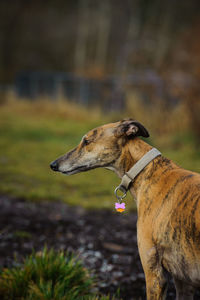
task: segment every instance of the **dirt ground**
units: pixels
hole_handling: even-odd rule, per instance
[[[43,203],[31,203],[21,199],[17,199],[4,196],[0,196],[0,267],[5,267],[15,265],[14,257],[21,261],[23,257],[32,252],[32,248],[39,252],[46,245],[55,249],[74,251],[83,259],[85,266],[97,275],[98,281],[97,285],[100,292],[113,294],[119,287],[122,299],[126,300],[137,299],[145,299],[145,284],[144,277],[137,249],[136,230],[136,225],[137,217],[135,213],[121,214],[106,210],[92,211],[87,211],[79,207],[70,207],[63,203],[41,202]],[[167,299],[175,299],[175,292],[171,283],[170,286]],[[200,299],[200,294],[196,295],[195,299]]]

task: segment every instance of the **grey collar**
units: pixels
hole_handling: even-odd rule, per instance
[[[129,171],[125,173],[125,174],[122,178],[120,185],[115,189],[115,194],[118,200],[122,200],[126,195],[128,189],[131,182],[133,182],[136,177],[152,160],[158,156],[162,153],[155,148],[153,148],[145,154]],[[117,194],[118,190],[119,190],[124,193],[121,197]]]

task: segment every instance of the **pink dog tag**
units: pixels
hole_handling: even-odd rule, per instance
[[[123,212],[125,209],[125,203],[124,202],[120,203],[116,202],[115,205],[115,209],[119,212]]]

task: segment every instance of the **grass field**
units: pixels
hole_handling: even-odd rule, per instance
[[[58,102],[57,104],[41,101],[32,103],[20,101],[10,101],[0,107],[0,193],[21,197],[31,201],[52,200],[59,200],[75,205],[81,205],[88,208],[113,208],[115,200],[113,191],[120,181],[111,171],[100,169],[68,177],[58,173],[52,172],[49,167],[49,163],[72,148],[77,145],[83,135],[90,129],[107,122],[119,119],[119,116],[111,116],[103,117],[100,113],[96,112],[88,113],[85,109],[79,108]],[[157,136],[155,132],[149,142],[163,152],[163,154],[177,162],[180,166],[196,171],[200,171],[200,151],[195,149],[194,142],[194,138],[189,131],[160,134]],[[134,203],[129,196],[128,201],[128,208],[135,208]],[[136,117],[129,114],[127,117]]]

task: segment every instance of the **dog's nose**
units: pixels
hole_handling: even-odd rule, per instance
[[[54,171],[58,171],[58,165],[57,161],[53,161],[50,165],[50,168]]]

